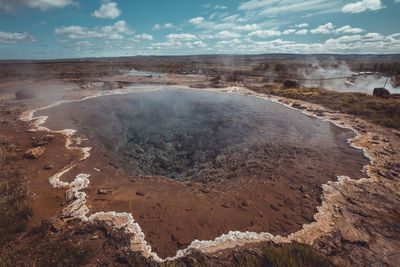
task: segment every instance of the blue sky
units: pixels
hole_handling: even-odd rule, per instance
[[[348,1],[316,0],[211,0],[207,1],[187,0],[150,0],[144,1],[122,0],[0,0],[0,59],[41,59],[151,55],[174,55],[227,53],[238,54],[282,53],[400,53],[400,0],[352,0]]]

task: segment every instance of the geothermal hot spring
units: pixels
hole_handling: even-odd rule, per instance
[[[91,157],[83,162],[82,166],[95,166],[102,171],[96,173],[92,170],[88,202],[93,211],[110,210],[131,212],[146,234],[146,239],[160,256],[171,256],[195,239],[213,239],[232,230],[262,232],[285,235],[301,229],[302,225],[311,222],[317,207],[320,203],[321,185],[341,175],[346,175],[356,179],[362,177],[361,168],[368,162],[361,151],[349,146],[346,140],[354,136],[354,132],[336,127],[332,123],[308,116],[266,99],[235,94],[174,88],[165,88],[157,91],[140,91],[130,94],[105,96],[59,105],[47,110],[40,111],[38,115],[50,115],[45,126],[55,130],[70,128],[77,129],[80,136],[86,138],[93,148]],[[106,186],[113,189],[108,195],[98,196],[97,190]]]

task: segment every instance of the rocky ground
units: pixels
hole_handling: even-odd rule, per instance
[[[299,213],[299,218],[293,220],[295,227],[288,226],[287,231],[294,233],[285,238],[271,238],[275,242],[289,242],[294,240],[308,244],[340,265],[350,265],[397,266],[400,262],[399,213],[396,208],[400,202],[399,186],[400,164],[400,135],[398,131],[378,126],[349,115],[341,114],[314,104],[270,96],[276,101],[316,116],[328,119],[339,125],[350,127],[360,135],[353,140],[352,144],[363,148],[373,160],[373,164],[366,167],[368,178],[357,180],[345,178],[324,186],[321,198],[322,202],[315,212],[316,202],[304,205],[309,211],[305,214]],[[79,150],[65,149],[65,138],[62,134],[30,131],[32,124],[17,120],[23,111],[47,105],[56,101],[74,99],[118,89],[119,85],[150,83],[147,77],[134,78],[122,76],[104,79],[100,78],[92,82],[87,81],[76,84],[73,80],[62,81],[62,86],[55,86],[54,94],[46,95],[47,88],[53,88],[54,81],[33,82],[29,85],[37,89],[33,98],[29,97],[15,100],[15,93],[25,86],[22,82],[7,83],[1,108],[1,134],[12,138],[10,142],[17,147],[17,159],[25,166],[32,196],[33,217],[30,223],[35,226],[59,213],[68,204],[64,199],[64,191],[52,189],[47,179],[65,166],[71,165],[79,160]],[[107,205],[109,199],[113,199],[121,204],[119,212],[129,207],[146,233],[152,233],[158,227],[165,203],[159,205],[153,201],[165,190],[175,191],[183,185],[166,182],[162,178],[130,179],[118,188],[104,186],[107,182],[107,174],[116,173],[113,164],[96,164],[89,161],[97,159],[107,163],[105,155],[86,159],[95,178],[99,169],[105,178],[91,180],[95,186],[87,188],[90,203],[98,202],[98,210],[116,208]],[[189,207],[200,199],[208,199],[210,203],[215,202],[214,197],[219,195],[217,187],[215,191],[196,185],[185,186],[188,193],[194,197],[176,209],[183,210],[191,216],[194,210]],[[194,87],[209,87],[215,83],[203,77],[171,76],[169,77],[152,77],[151,84],[183,84]],[[228,193],[226,199],[236,199],[231,203],[221,203],[216,210],[223,217],[227,215],[226,211],[233,207],[232,213],[227,216],[238,216],[239,220],[246,220],[246,213],[240,214],[244,210],[250,210],[253,202],[246,203],[249,198],[236,198]],[[212,249],[205,247],[198,250],[205,255],[200,257],[195,251],[194,258],[211,257],[214,261],[221,248],[234,248],[235,242],[221,244],[217,242]],[[111,254],[108,260],[115,261],[118,257],[122,262],[129,263],[123,246],[114,243],[114,247],[108,250]],[[146,204],[151,206],[154,202],[154,209],[160,214],[151,217],[153,224],[142,215],[147,211],[139,208]],[[74,221],[54,219],[52,225],[61,225],[60,229],[74,229]],[[65,181],[71,181],[79,172],[87,171],[88,166],[79,166],[65,177]],[[96,236],[102,240],[103,236],[95,231],[88,236],[89,244],[98,242]],[[287,208],[277,203],[267,207],[273,213]],[[306,198],[298,185],[299,197],[293,196],[293,201],[300,201],[300,206]],[[220,89],[243,94],[256,94],[251,91],[240,89]],[[133,202],[123,203],[116,195],[130,195]],[[182,239],[167,232],[165,237],[173,242]],[[190,243],[189,239],[181,243],[182,249]],[[282,227],[278,220],[271,226]],[[226,230],[235,230],[228,222]],[[247,230],[259,231],[253,221],[254,227]],[[135,189],[135,195],[128,191],[130,187]],[[177,194],[175,201],[181,200],[181,196]],[[30,149],[36,149],[30,153],[25,153]],[[205,220],[204,225],[213,224]],[[265,188],[259,187],[260,194]],[[254,207],[255,212],[262,207]],[[176,210],[167,210],[173,214]],[[313,223],[311,219],[316,211]],[[200,213],[199,217],[208,217]],[[278,228],[276,234],[282,233]],[[124,245],[132,241],[126,240]],[[217,235],[224,233],[216,231]],[[168,224],[167,220],[161,224]],[[206,238],[212,239],[215,235]]]

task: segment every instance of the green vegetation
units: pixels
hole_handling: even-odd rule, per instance
[[[276,247],[271,245],[264,247],[257,255],[251,254],[235,256],[235,266],[246,267],[255,267],[259,266],[268,267],[282,266],[310,267],[314,267],[335,266],[332,262],[325,257],[321,255],[314,252],[310,247],[303,244],[295,243],[291,244],[286,244],[280,247]]]
[[[322,105],[333,110],[355,115],[374,123],[393,128],[400,129],[400,100],[396,99],[384,99],[361,93],[349,93],[337,92],[316,88],[292,88],[286,89],[274,87],[263,87],[261,88],[252,88],[252,90],[263,93],[301,100]]]

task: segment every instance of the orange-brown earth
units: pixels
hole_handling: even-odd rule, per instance
[[[209,173],[219,178],[218,182],[208,183],[175,181],[164,177],[140,176],[129,176],[120,168],[116,159],[99,148],[96,143],[90,140],[83,142],[81,146],[92,146],[91,156],[62,177],[62,180],[71,181],[79,173],[90,173],[90,184],[85,190],[88,194],[88,204],[91,208],[91,212],[106,211],[129,212],[140,225],[154,251],[161,257],[174,256],[177,250],[186,248],[194,239],[211,240],[230,231],[270,232],[274,235],[287,235],[301,229],[303,225],[311,222],[320,202],[321,186],[330,180],[336,180],[336,175],[347,175],[357,179],[362,177],[361,169],[368,161],[360,157],[362,153],[346,145],[347,131],[333,126],[330,127],[335,136],[338,146],[335,150],[312,150],[286,146],[257,147],[261,156],[255,160],[244,157],[240,162],[243,166],[228,166],[239,170],[231,177],[221,174]],[[72,123],[80,118],[82,111],[71,104],[63,104],[60,111],[58,107],[48,110],[40,111],[39,114],[64,114],[55,120],[50,118],[44,126],[58,130],[72,127]],[[342,159],[343,155],[337,151],[344,151],[350,159]],[[94,124],[103,122],[98,120]]]
[[[241,231],[246,229],[258,231],[261,224],[274,233],[288,233],[301,229],[301,224],[311,221],[317,204],[319,192],[317,185],[302,188],[295,184],[291,184],[286,187],[281,184],[270,181],[265,183],[256,180],[238,185],[231,183],[208,188],[203,185],[195,183],[181,183],[158,177],[127,177],[120,172],[108,157],[94,147],[90,158],[81,163],[69,173],[64,176],[62,180],[72,180],[75,175],[81,172],[91,173],[91,183],[86,190],[89,194],[88,200],[94,211],[101,210],[131,211],[135,219],[139,222],[149,241],[161,255],[169,255],[178,248],[190,242],[192,237],[211,238],[239,226]],[[396,149],[399,139],[389,131],[344,115],[346,123],[353,126],[361,133],[369,133],[363,146],[374,152],[374,158],[382,157],[382,164],[372,169],[380,178],[375,181],[349,185],[343,192],[335,207],[341,213],[331,218],[335,223],[331,232],[317,240],[317,246],[324,254],[355,263],[377,263],[398,262],[398,253],[391,252],[397,241],[391,233],[396,227],[395,219],[398,213],[388,206],[386,198],[390,198],[390,203],[396,203],[398,199],[391,189],[397,178],[400,169],[394,165],[381,165],[398,160]],[[31,147],[32,137],[37,138],[47,133],[30,133],[24,132],[32,126],[14,119],[0,123],[1,134],[12,137],[12,143],[17,144],[18,157],[28,170],[31,190],[35,195],[33,203],[35,217],[33,221],[37,223],[58,213],[64,204],[64,191],[52,189],[47,178],[65,166],[77,159],[76,152],[64,149],[65,139],[59,134],[53,142],[46,144],[46,151],[43,157],[33,160],[23,158],[23,153]],[[56,162],[55,167],[51,170],[43,170],[43,166],[50,162]],[[265,195],[274,188],[285,194]],[[98,189],[111,189],[106,195],[98,194]],[[226,228],[215,223],[219,220],[227,224]],[[379,136],[378,140],[372,139],[373,133]],[[387,141],[381,136],[391,136]],[[258,193],[248,194],[250,189]],[[369,214],[376,214],[367,220]],[[363,187],[368,188],[368,192],[363,191]],[[198,231],[189,230],[189,226]],[[375,196],[381,200],[376,202]],[[89,94],[95,93],[94,88]],[[255,216],[252,221],[249,216]]]

